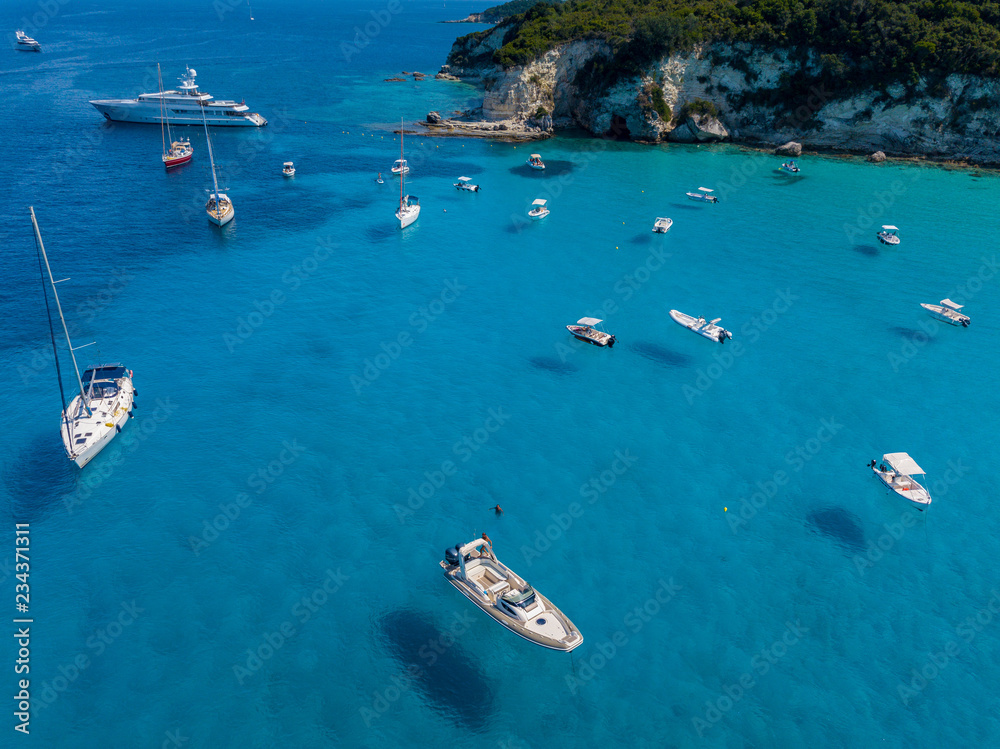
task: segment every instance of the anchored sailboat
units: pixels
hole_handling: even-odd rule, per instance
[[[233,219],[235,215],[235,209],[228,195],[219,192],[212,147],[203,109],[202,115],[210,161],[214,191],[206,204],[206,209],[210,221],[219,226],[223,226]]]
[[[158,77],[161,113],[161,137],[163,148],[162,160],[166,169],[170,169],[189,162],[193,154],[193,148],[188,139],[173,141],[170,131],[170,124],[166,114],[161,72],[158,63]],[[167,141],[171,143],[170,150],[166,146]]]
[[[419,200],[416,196],[404,195],[405,176],[409,169],[403,156],[403,120],[401,119],[400,139],[401,149],[401,153],[400,160],[396,162],[402,166],[399,172],[400,178],[400,198],[399,207],[395,215],[400,224],[400,229],[405,228],[415,222],[419,216],[420,210]],[[397,169],[393,167],[394,173]]]
[[[82,468],[91,461],[121,430],[123,424],[131,417],[136,392],[132,382],[132,372],[120,364],[106,364],[86,369],[81,378],[74,350],[88,346],[73,347],[61,306],[35,215],[32,207],[30,211],[38,251],[39,265],[44,291],[46,274],[51,287],[72,360],[80,394],[62,411],[61,434],[68,458]],[[45,300],[62,402],[66,402],[47,294],[45,290]]]

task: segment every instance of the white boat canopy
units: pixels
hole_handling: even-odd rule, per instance
[[[899,231],[898,227],[890,225],[883,225],[882,228],[885,231]]]
[[[535,159],[539,159],[541,158],[540,154],[535,153],[530,155],[530,158]]]
[[[710,193],[715,191],[711,189],[704,187],[699,187],[698,190],[705,193]]]
[[[290,162],[284,162],[284,164],[282,164],[286,167],[290,167],[293,166],[293,162],[289,161]]]
[[[896,471],[901,474],[910,476],[918,474],[924,475],[925,471],[905,452],[897,453],[885,454],[882,459]]]
[[[471,182],[471,178],[464,176],[462,176],[458,178],[459,182]]]
[[[547,202],[547,200],[543,199],[535,199],[532,204],[533,205],[541,206],[545,206]]]
[[[954,310],[959,310],[965,305],[960,305],[956,303],[949,299],[941,299],[941,304],[950,308]]]
[[[576,324],[583,325],[593,326],[603,322],[601,319],[585,317],[578,320]]]

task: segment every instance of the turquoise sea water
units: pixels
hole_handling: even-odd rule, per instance
[[[418,224],[402,233],[394,225],[396,182],[373,183],[399,153],[392,123],[471,106],[477,93],[464,83],[382,83],[400,70],[435,72],[462,27],[435,23],[479,8],[466,3],[345,6],[267,3],[247,5],[190,3],[135,7],[73,1],[31,32],[46,52],[2,56],[0,92],[14,154],[1,181],[0,369],[10,411],[0,465],[7,610],[14,617],[13,523],[31,523],[31,743],[43,747],[394,746],[726,747],[999,746],[1000,587],[995,569],[999,324],[994,218],[1000,187],[995,174],[807,155],[798,181],[776,175],[779,158],[729,147],[647,147],[564,135],[532,146],[407,137],[411,190],[424,204]],[[34,204],[56,277],[77,345],[97,340],[101,356],[134,368],[139,408],[123,434],[82,472],[66,464],[58,434],[59,399],[26,207]],[[245,100],[271,122],[264,130],[215,130],[212,141],[238,217],[220,232],[202,214],[209,177],[203,133],[191,128],[195,161],[166,175],[156,127],[104,124],[87,100],[135,94],[158,61],[169,83],[190,63],[206,92]],[[439,575],[443,549],[488,532],[499,555],[572,617],[587,641],[569,656],[520,641],[471,607]],[[921,516],[881,489],[864,464],[890,451],[908,451],[927,472],[935,504]],[[611,350],[575,345],[563,326],[586,314],[603,317],[620,342]],[[722,318],[735,340],[719,347],[671,323],[668,309]],[[970,329],[937,327],[918,305],[948,297],[967,304]],[[379,26],[371,43],[348,60],[344,48],[369,21]],[[903,245],[885,249],[873,236],[882,222],[900,226]],[[683,193],[703,184],[719,191],[719,205],[693,204]],[[0,11],[6,29],[41,6],[19,2]],[[525,212],[533,198],[548,197],[552,215],[529,225]],[[15,689],[15,645],[7,644],[5,689]],[[549,164],[544,176],[523,165],[533,149]],[[451,187],[461,174],[483,185],[475,195]],[[665,237],[649,231],[662,214],[675,220]],[[2,745],[20,742],[9,709]],[[296,161],[295,179],[280,176],[284,160]]]

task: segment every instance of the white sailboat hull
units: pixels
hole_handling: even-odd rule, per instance
[[[419,216],[420,212],[420,206],[419,205],[397,210],[396,217],[400,224],[401,229],[409,226],[415,222]]]
[[[61,431],[64,447],[70,460],[82,468],[94,459],[112,440],[128,420],[134,404],[134,388],[131,378],[125,377],[118,380],[119,390],[114,399],[92,400],[90,416],[81,406],[81,396],[76,396],[62,415]]]

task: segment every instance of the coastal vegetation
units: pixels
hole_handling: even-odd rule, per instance
[[[655,61],[669,55],[691,51],[696,45],[707,42],[745,43],[762,50],[783,49],[803,63],[797,76],[787,76],[769,96],[794,100],[818,85],[833,95],[896,83],[912,86],[923,80],[931,85],[954,72],[989,77],[1000,77],[1000,3],[983,0],[569,0],[555,5],[540,2],[504,22],[503,44],[487,59],[468,59],[462,54],[488,31],[460,38],[449,61],[460,65],[494,63],[507,68],[527,63],[561,43],[577,40],[598,40],[607,44],[611,55],[595,57],[580,74],[577,84],[598,89],[647,71]],[[742,56],[732,54],[732,59],[717,60],[743,70],[750,83],[754,75]]]

